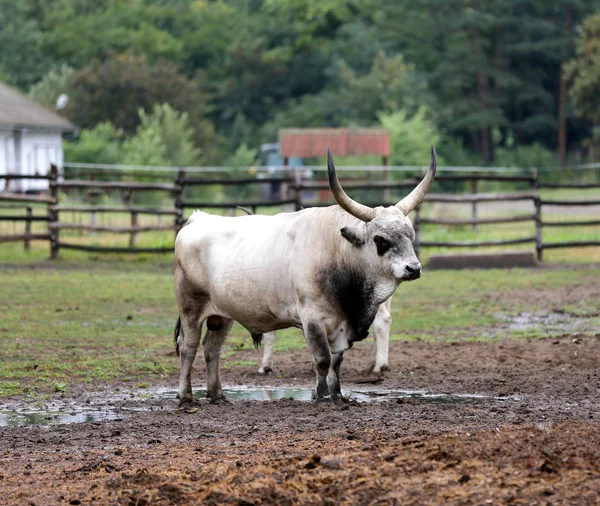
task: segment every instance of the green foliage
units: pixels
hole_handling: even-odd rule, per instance
[[[362,76],[357,75],[344,61],[340,63],[340,77],[341,83],[339,93],[334,93],[338,98],[336,102],[337,109],[343,114],[348,114],[346,121],[358,124],[366,122],[370,124],[376,121],[378,112],[390,113],[405,108],[414,113],[419,106],[419,96],[424,97],[425,83],[419,83],[414,73],[414,65],[406,63],[402,55],[388,56],[381,52],[376,55],[369,73]]]
[[[197,83],[180,74],[174,64],[164,61],[149,65],[144,58],[127,55],[112,55],[102,62],[97,60],[74,74],[71,80],[71,99],[65,111],[66,115],[77,124],[88,128],[107,120],[128,135],[134,134],[141,119],[138,109],[151,110],[155,104],[168,103],[176,110],[187,114],[196,131],[194,142],[206,153],[211,153],[214,136],[213,126],[204,119],[205,98]]]
[[[591,134],[588,120],[597,121],[600,115],[595,99],[598,82],[598,14],[583,24],[585,18],[600,10],[600,0],[486,0],[480,3],[455,0],[0,0],[0,78],[31,92],[31,97],[53,107],[58,91],[69,93],[70,103],[64,113],[81,128],[90,129],[108,120],[127,137],[135,136],[139,121],[138,110],[151,111],[155,104],[169,103],[176,111],[186,112],[195,131],[193,143],[201,152],[201,163],[222,164],[244,143],[252,149],[264,142],[275,142],[280,127],[376,126],[380,112],[389,115],[401,110],[410,118],[425,106],[439,135],[440,152],[451,150],[445,161],[467,165],[473,161],[497,165],[510,149],[538,144],[549,150],[556,150],[561,69],[568,60],[575,109],[567,107],[569,149],[580,149]],[[148,131],[137,142],[150,147],[154,139]],[[157,149],[144,157],[155,161],[166,156]]]
[[[68,0],[59,2],[54,9],[47,9],[43,18],[44,27],[43,42],[48,51],[59,61],[66,62],[73,67],[82,67],[95,58],[99,59],[104,58],[107,53],[120,53],[125,52],[144,57],[149,61],[154,62],[161,58],[177,60],[183,49],[183,41],[175,39],[168,31],[163,30],[146,20],[146,7],[142,1],[113,0],[91,1]]]
[[[54,108],[57,100],[60,95],[68,91],[69,85],[69,81],[73,75],[74,69],[63,63],[60,67],[51,69],[43,76],[41,80],[34,84],[29,91],[29,98],[49,108]]]
[[[47,64],[43,57],[42,35],[37,22],[29,17],[26,5],[22,1],[6,0],[0,0],[0,79],[22,89],[26,89],[43,75],[47,68]]]
[[[135,136],[124,142],[124,163],[132,165],[168,165],[189,166],[199,164],[200,150],[194,146],[193,140],[194,136],[194,131],[190,124],[187,112],[180,113],[167,104],[156,104],[149,115],[141,108],[139,112],[140,123]]]
[[[555,166],[557,162],[554,153],[545,148],[539,144],[534,144],[530,146],[521,146],[511,149],[499,148],[496,153],[496,165],[505,167],[539,168]]]
[[[382,126],[390,131],[391,151],[389,162],[392,165],[423,165],[428,159],[431,145],[439,144],[440,135],[435,125],[429,118],[430,114],[426,108],[421,107],[414,116],[409,118],[406,111],[402,110],[388,114],[383,113],[378,116]],[[444,163],[443,157],[439,156],[437,161],[440,165]]]
[[[241,144],[232,156],[225,161],[225,166],[232,167],[243,167],[243,168],[252,166],[256,164],[258,160],[258,151],[249,147],[245,144]]]
[[[600,90],[600,13],[587,18],[583,25],[581,34],[576,43],[576,56],[567,67],[567,73],[573,82],[571,91],[578,114],[590,120],[600,124],[600,103],[598,99]]]
[[[117,129],[109,122],[102,122],[92,129],[85,129],[81,131],[78,140],[65,142],[63,146],[65,161],[72,162],[100,163],[113,164],[121,163],[122,155],[121,141],[123,135],[121,131]]]

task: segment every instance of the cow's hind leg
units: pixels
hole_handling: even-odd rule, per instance
[[[339,376],[340,368],[344,358],[343,352],[333,354],[330,367],[327,378],[328,385],[330,393],[332,399],[336,404],[340,404],[344,402],[341,390],[341,386]]]
[[[220,403],[228,401],[223,393],[220,380],[220,357],[223,344],[233,324],[233,320],[227,319],[220,317],[212,316],[207,319],[207,331],[203,339],[204,354],[205,358],[207,375],[207,395],[211,403]]]
[[[273,370],[273,357],[274,345],[276,336],[275,332],[270,332],[263,334],[262,340],[264,348],[263,352],[262,363],[260,369],[258,370],[259,374],[263,374],[265,375],[271,373]]]
[[[329,372],[332,357],[325,327],[321,324],[314,322],[310,322],[303,328],[308,345],[313,357],[313,363],[317,374],[316,391],[316,402],[322,402],[330,401],[331,397],[327,380],[327,376]]]
[[[192,367],[200,340],[202,328],[202,322],[199,318],[198,314],[196,312],[182,315],[177,341],[180,357],[180,377],[178,395],[181,407],[192,402],[191,373]]]

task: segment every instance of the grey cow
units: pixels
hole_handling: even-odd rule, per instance
[[[407,216],[421,201],[433,182],[436,169],[435,150],[432,146],[430,169],[417,187],[394,206],[373,208],[360,204],[346,195],[338,181],[332,156],[328,151],[328,169],[330,189],[338,205],[267,216],[222,217],[196,211],[177,235],[175,247],[175,292],[181,324],[177,336],[181,365],[178,396],[182,405],[192,401],[191,370],[205,322],[207,327],[203,342],[207,374],[207,390],[210,401],[216,403],[224,401],[219,372],[220,350],[235,320],[255,335],[292,327],[302,328],[316,371],[316,401],[342,402],[339,374],[344,352],[355,342],[365,338],[381,304],[390,298],[400,283],[419,278],[422,269],[413,249],[414,230]]]

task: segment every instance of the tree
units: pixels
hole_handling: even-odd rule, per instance
[[[92,129],[85,129],[81,131],[78,140],[64,143],[64,157],[67,162],[117,164],[122,162],[122,149],[121,145],[123,133],[108,122],[101,122]]]
[[[479,3],[468,0],[398,0],[394,2],[382,2],[378,0],[364,0],[367,18],[379,27],[382,37],[392,42],[395,48],[403,52],[407,61],[415,64],[416,70],[425,74],[431,90],[437,99],[436,115],[440,126],[454,136],[460,136],[468,145],[477,150],[486,161],[493,160],[496,144],[504,145],[509,138],[515,140],[517,145],[531,143],[536,139],[553,148],[557,146],[559,123],[559,97],[561,63],[569,58],[577,24],[585,14],[599,5],[598,0],[559,0],[553,3],[542,0],[485,0]]]
[[[175,110],[186,113],[196,132],[194,140],[205,156],[210,156],[214,149],[214,131],[212,125],[204,118],[205,96],[201,91],[198,83],[179,74],[174,64],[166,61],[162,61],[150,66],[143,57],[136,57],[129,55],[113,55],[101,63],[98,59],[74,74],[70,82],[70,93],[71,99],[64,113],[80,127],[91,128],[102,121],[109,121],[129,136],[134,135],[142,117],[138,114],[138,110],[150,111],[155,104],[168,103]]]
[[[198,165],[200,158],[200,150],[195,147],[193,140],[195,132],[191,126],[186,112],[180,113],[167,104],[156,104],[150,113],[146,113],[143,109],[139,109],[140,124],[137,129],[136,135],[124,143],[124,163],[132,165],[166,165],[183,166]]]
[[[576,42],[576,57],[570,61],[567,67],[567,75],[572,81],[571,91],[577,112],[583,117],[600,125],[600,103],[599,99],[600,87],[600,13],[587,18],[582,27],[581,35]]]
[[[379,114],[380,124],[390,132],[391,150],[389,161],[391,165],[423,165],[424,156],[430,149],[431,145],[439,145],[441,136],[435,124],[427,117],[431,115],[425,107],[421,107],[411,118],[406,111],[401,110],[388,114]],[[439,164],[444,164],[443,155],[437,159]]]
[[[47,64],[43,57],[42,46],[42,34],[36,21],[28,17],[27,7],[23,2],[11,0],[0,0],[0,78],[22,89],[26,90],[44,74],[47,68]]]
[[[176,61],[181,54],[183,47],[183,42],[174,38],[171,34],[157,27],[147,20],[148,9],[143,1],[113,0],[54,0],[52,9],[42,7],[42,23],[44,27],[43,44],[46,52],[59,62],[65,62],[76,68],[81,68],[93,59],[101,59],[111,53],[127,53],[144,57],[149,63],[164,58]]]
[[[47,74],[43,76],[41,80],[34,84],[29,91],[28,97],[49,108],[54,108],[58,97],[62,94],[68,91],[70,79],[74,73],[74,69],[65,64],[61,65],[63,66],[49,70]]]

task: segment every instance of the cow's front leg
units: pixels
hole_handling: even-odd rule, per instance
[[[262,339],[264,348],[263,352],[262,363],[260,369],[258,370],[259,374],[263,374],[265,375],[273,372],[273,357],[274,345],[276,336],[276,332],[270,332],[263,334],[263,339]]]
[[[220,378],[220,357],[223,344],[233,324],[233,320],[216,317],[210,317],[207,322],[208,329],[203,339],[203,344],[207,375],[207,396],[211,403],[216,403],[228,402],[223,393]]]
[[[316,386],[316,402],[326,402],[331,400],[331,397],[327,380],[327,376],[329,372],[332,357],[326,331],[325,326],[319,323],[314,322],[310,322],[305,325],[304,331],[308,346],[312,354],[314,367],[317,375]]]
[[[382,374],[389,369],[388,363],[390,331],[391,325],[391,297],[386,301],[380,305],[373,324],[374,343],[373,347],[372,360],[368,372],[372,372],[378,375]]]
[[[341,390],[341,386],[340,382],[339,375],[340,368],[344,358],[342,351],[333,355],[330,367],[327,378],[328,384],[329,389],[332,400],[337,404],[343,403],[343,398]]]

